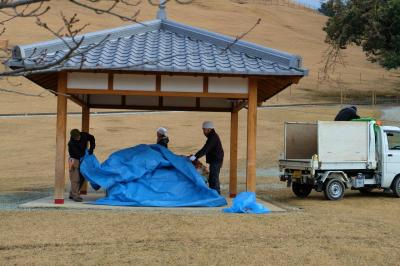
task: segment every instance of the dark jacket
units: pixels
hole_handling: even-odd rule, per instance
[[[92,153],[95,148],[95,139],[93,135],[84,132],[80,132],[80,139],[79,141],[72,138],[70,140],[68,143],[68,147],[69,155],[72,158],[80,160],[85,154],[88,144],[87,144],[89,141],[90,145],[89,152]]]
[[[157,144],[164,146],[166,148],[168,148],[169,138],[164,136],[165,137],[163,137],[157,141]]]
[[[357,115],[357,109],[351,107],[347,107],[340,110],[338,114],[336,115],[335,120],[336,121],[350,121],[353,119],[357,119],[361,118]]]
[[[219,137],[215,130],[212,130],[207,136],[207,140],[205,144],[202,149],[198,151],[194,156],[198,159],[205,155],[206,155],[206,162],[210,164],[217,163],[221,163],[223,162],[224,154],[223,148]]]

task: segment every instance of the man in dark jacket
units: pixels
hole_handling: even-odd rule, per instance
[[[206,157],[206,161],[209,165],[209,180],[208,180],[210,188],[216,190],[220,195],[220,185],[219,178],[220,170],[222,166],[223,162],[224,154],[223,148],[219,137],[215,130],[212,122],[208,121],[204,122],[202,127],[204,135],[208,138],[205,144],[195,155],[190,157],[190,160],[193,161],[197,160],[205,155]]]
[[[71,138],[68,143],[69,159],[69,172],[71,187],[69,198],[77,202],[81,202],[83,200],[80,196],[80,189],[84,181],[83,177],[80,173],[80,160],[84,157],[86,149],[88,148],[88,141],[90,145],[88,153],[92,155],[95,148],[95,139],[93,135],[83,132],[81,132],[77,129],[72,129],[70,133]]]
[[[341,109],[337,115],[336,114],[335,121],[350,121],[353,119],[358,119],[361,117],[357,115],[357,107],[355,106],[351,106],[349,107],[348,107]]]

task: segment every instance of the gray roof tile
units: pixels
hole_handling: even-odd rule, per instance
[[[147,26],[136,25],[81,35],[85,38],[79,50],[83,51],[91,46],[98,45],[81,56],[74,56],[62,65],[45,71],[51,72],[66,69],[109,69],[172,72],[185,72],[208,73],[254,75],[307,75],[307,70],[302,69],[300,57],[242,41],[236,41],[232,38],[192,27],[167,20],[157,20],[146,23]],[[28,65],[37,65],[41,63],[51,63],[64,56],[68,51],[60,39],[31,45],[17,46],[14,50],[12,59],[7,63],[10,67],[17,68],[23,64]],[[107,38],[103,43],[99,44],[103,38]]]

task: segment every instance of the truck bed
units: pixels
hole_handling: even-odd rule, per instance
[[[371,164],[364,161],[350,161],[332,162],[314,161],[310,159],[309,160],[305,159],[280,159],[279,162],[279,167],[281,168],[297,170],[333,170],[337,169],[346,170],[361,170],[372,169],[373,167]]]
[[[347,170],[357,170],[372,169],[376,167],[373,126],[367,122],[319,121],[315,123],[286,122],[285,127],[284,158],[279,161],[280,169],[309,170],[332,170],[336,169]]]
[[[311,170],[312,168],[312,161],[310,158],[309,160],[305,159],[281,159],[280,161],[279,159],[279,164],[280,168],[292,169],[301,170]]]

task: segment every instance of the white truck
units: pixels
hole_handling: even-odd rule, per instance
[[[391,126],[377,126],[374,121],[320,121],[313,123],[286,122],[284,129],[285,133],[283,158],[279,159],[280,177],[281,181],[285,181],[292,190],[296,196],[303,198],[308,196],[314,188],[318,193],[323,191],[326,199],[331,200],[338,200],[343,197],[345,189],[353,189],[358,190],[362,193],[369,193],[373,189],[382,189],[391,190],[396,197],[400,197],[400,128]]]

